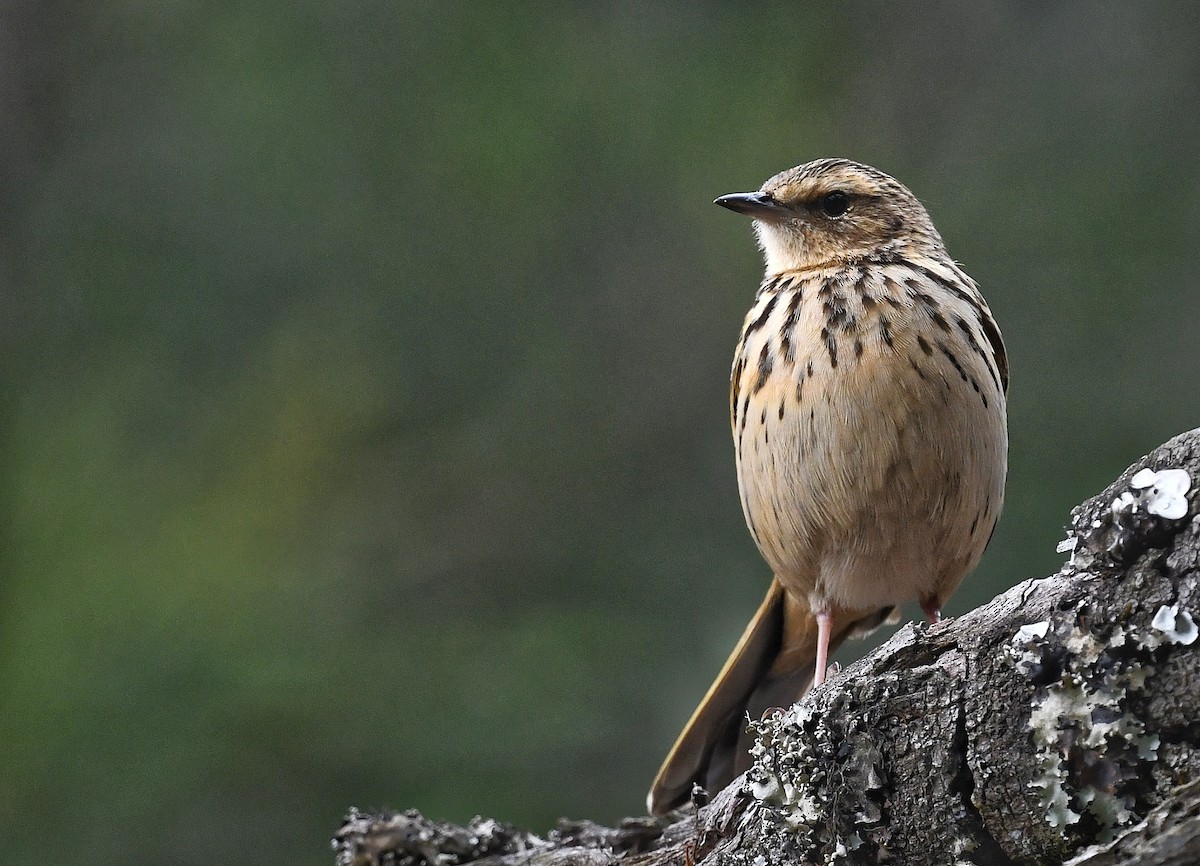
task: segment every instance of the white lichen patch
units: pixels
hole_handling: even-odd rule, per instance
[[[1140,504],[1151,514],[1172,520],[1184,518],[1188,509],[1186,494],[1192,485],[1189,474],[1183,469],[1167,469],[1156,472],[1147,468],[1136,473],[1130,481],[1130,487],[1139,492],[1137,498]]]
[[[1119,515],[1136,510],[1138,505],[1138,499],[1131,491],[1124,491],[1110,504],[1110,509],[1114,514]]]
[[[1070,808],[1070,799],[1056,771],[1045,773],[1030,785],[1042,789],[1041,805],[1046,813],[1046,821],[1050,827],[1062,830],[1068,825],[1080,821],[1081,815]]]
[[[786,710],[750,724],[759,732],[751,752],[754,762],[746,776],[748,792],[769,808],[761,810],[765,829],[786,831],[801,850],[822,851],[831,863],[854,860],[853,852],[866,843],[870,831],[884,820],[879,803],[884,799],[865,796],[853,811],[843,802],[841,815],[847,822],[837,831],[831,821],[831,812],[839,807],[835,794],[839,785],[848,785],[865,793],[885,787],[884,757],[874,740],[875,730],[862,720],[846,725],[844,719],[826,710],[818,713],[813,701],[804,701]],[[829,749],[832,741],[841,743],[836,757]]]
[[[1138,751],[1138,759],[1149,761],[1157,760],[1157,751],[1161,744],[1160,737],[1156,734],[1142,734],[1131,739],[1131,741]]]
[[[1134,539],[1165,529],[1160,524],[1162,520],[1178,520],[1186,517],[1189,510],[1187,494],[1192,485],[1189,474],[1183,469],[1166,469],[1158,471],[1142,469],[1131,477],[1128,488],[1115,497],[1110,504],[1106,521],[1093,520],[1092,530],[1102,529],[1104,522],[1110,522],[1111,526],[1103,539],[1092,537],[1086,543],[1096,552],[1104,551],[1108,556],[1123,559],[1129,552]]]
[[[1123,799],[1089,785],[1084,787],[1077,796],[1078,801],[1085,804],[1088,811],[1097,816],[1102,828],[1096,840],[1101,843],[1106,843],[1116,837],[1115,828],[1129,823],[1132,816]]]
[[[1164,605],[1158,609],[1151,623],[1152,628],[1162,633],[1162,641],[1173,644],[1190,645],[1195,642],[1200,633],[1195,621],[1189,612],[1185,610],[1181,611],[1177,605],[1168,606]]]
[[[1140,745],[1154,743],[1154,749],[1157,749],[1157,736],[1145,734],[1144,724],[1134,716],[1124,713],[1110,721],[1098,721],[1094,713],[1083,743],[1090,748],[1103,750],[1103,747],[1119,738],[1129,743],[1138,745],[1139,754],[1146,750]],[[1156,757],[1150,749],[1150,759]]]
[[[1050,624],[1048,620],[1030,624],[1021,626],[1013,638],[1013,644],[1023,647],[1030,643],[1035,639],[1045,638]]]
[[[857,833],[853,833],[848,837],[844,839],[839,837],[836,841],[829,862],[830,866],[835,864],[848,863],[850,852],[855,850],[863,845],[863,840]]]
[[[783,787],[778,778],[774,773],[764,771],[755,778],[750,780],[748,789],[752,796],[759,801],[773,805],[780,805],[784,802],[783,795]]]
[[[792,775],[781,771],[811,759],[811,746],[802,731],[814,722],[814,710],[806,703],[800,703],[772,719],[752,724],[758,728],[760,734],[750,752],[756,763],[748,777],[748,790],[757,800],[778,808],[783,824],[794,831],[814,826],[821,820],[823,809],[810,789],[783,778]]]
[[[1028,722],[1037,752],[1039,772],[1029,785],[1037,791],[1048,825],[1062,832],[1089,814],[1100,827],[1100,836],[1105,837],[1131,820],[1132,797],[1122,794],[1120,780],[1134,752],[1139,761],[1157,761],[1158,735],[1146,731],[1144,723],[1125,709],[1129,694],[1143,688],[1154,667],[1127,653],[1110,654],[1132,641],[1135,646],[1146,647],[1158,638],[1152,631],[1165,632],[1165,626],[1185,625],[1176,611],[1160,614],[1146,635],[1117,625],[1107,637],[1076,625],[1066,635],[1040,622],[1022,627],[1014,637],[1010,653],[1031,679],[1048,676],[1047,658],[1056,658],[1063,669],[1036,699]],[[1084,764],[1106,770],[1110,781],[1081,783],[1071,772]]]
[[[1075,661],[1075,665],[1089,668],[1097,662],[1107,646],[1102,643],[1093,632],[1076,628],[1067,637],[1064,644]]]
[[[1027,673],[1032,667],[1040,662],[1040,652],[1036,649],[1048,631],[1050,625],[1049,621],[1041,621],[1021,626],[1013,636],[1008,650],[1010,655],[1021,669]]]

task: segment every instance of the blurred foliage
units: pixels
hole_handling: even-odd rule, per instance
[[[1011,470],[1007,510],[988,556],[948,609],[957,614],[1021,579],[1052,573],[1067,511],[1154,444],[1197,423],[1196,310],[1200,192],[1200,22],[1184,4],[931,3],[882,11],[872,3],[732,4],[161,3],[13,1],[5,6],[0,268],[10,311],[4,333],[3,582],[0,586],[0,858],[6,863],[329,863],[327,840],[347,805],[415,807],[451,820],[482,812],[544,830],[560,813],[609,820],[637,811],[651,774],[758,601],[768,576],[741,522],[727,427],[727,375],[735,336],[760,274],[748,226],[708,202],[817,155],[850,155],[898,175],[926,201],[952,252],[981,283],[1006,334],[1012,363]]]

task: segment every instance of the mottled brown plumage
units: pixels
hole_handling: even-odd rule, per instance
[[[748,765],[744,716],[791,703],[824,678],[828,651],[853,632],[873,629],[905,602],[918,599],[931,620],[983,553],[1001,509],[1007,457],[1006,407],[1007,365],[1001,334],[973,280],[950,258],[925,209],[906,187],[882,172],[847,160],[826,158],[791,169],[769,179],[759,192],[723,196],[716,203],[752,217],[767,269],[739,339],[731,377],[731,419],[742,505],[752,537],[775,574],[767,597],[659,771],[647,801],[652,813],[662,813],[685,799],[694,781],[716,790]]]

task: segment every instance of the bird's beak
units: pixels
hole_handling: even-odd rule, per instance
[[[789,209],[774,199],[769,193],[761,192],[727,194],[715,199],[714,203],[731,210],[767,222],[775,222],[782,219],[790,213]]]

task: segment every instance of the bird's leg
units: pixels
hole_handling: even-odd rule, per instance
[[[825,681],[828,662],[828,656],[833,616],[831,610],[826,609],[814,612],[818,627],[817,648],[813,687],[819,686]]]
[[[928,621],[932,625],[936,625],[941,621],[940,600],[935,596],[929,596],[920,598],[920,605]]]

